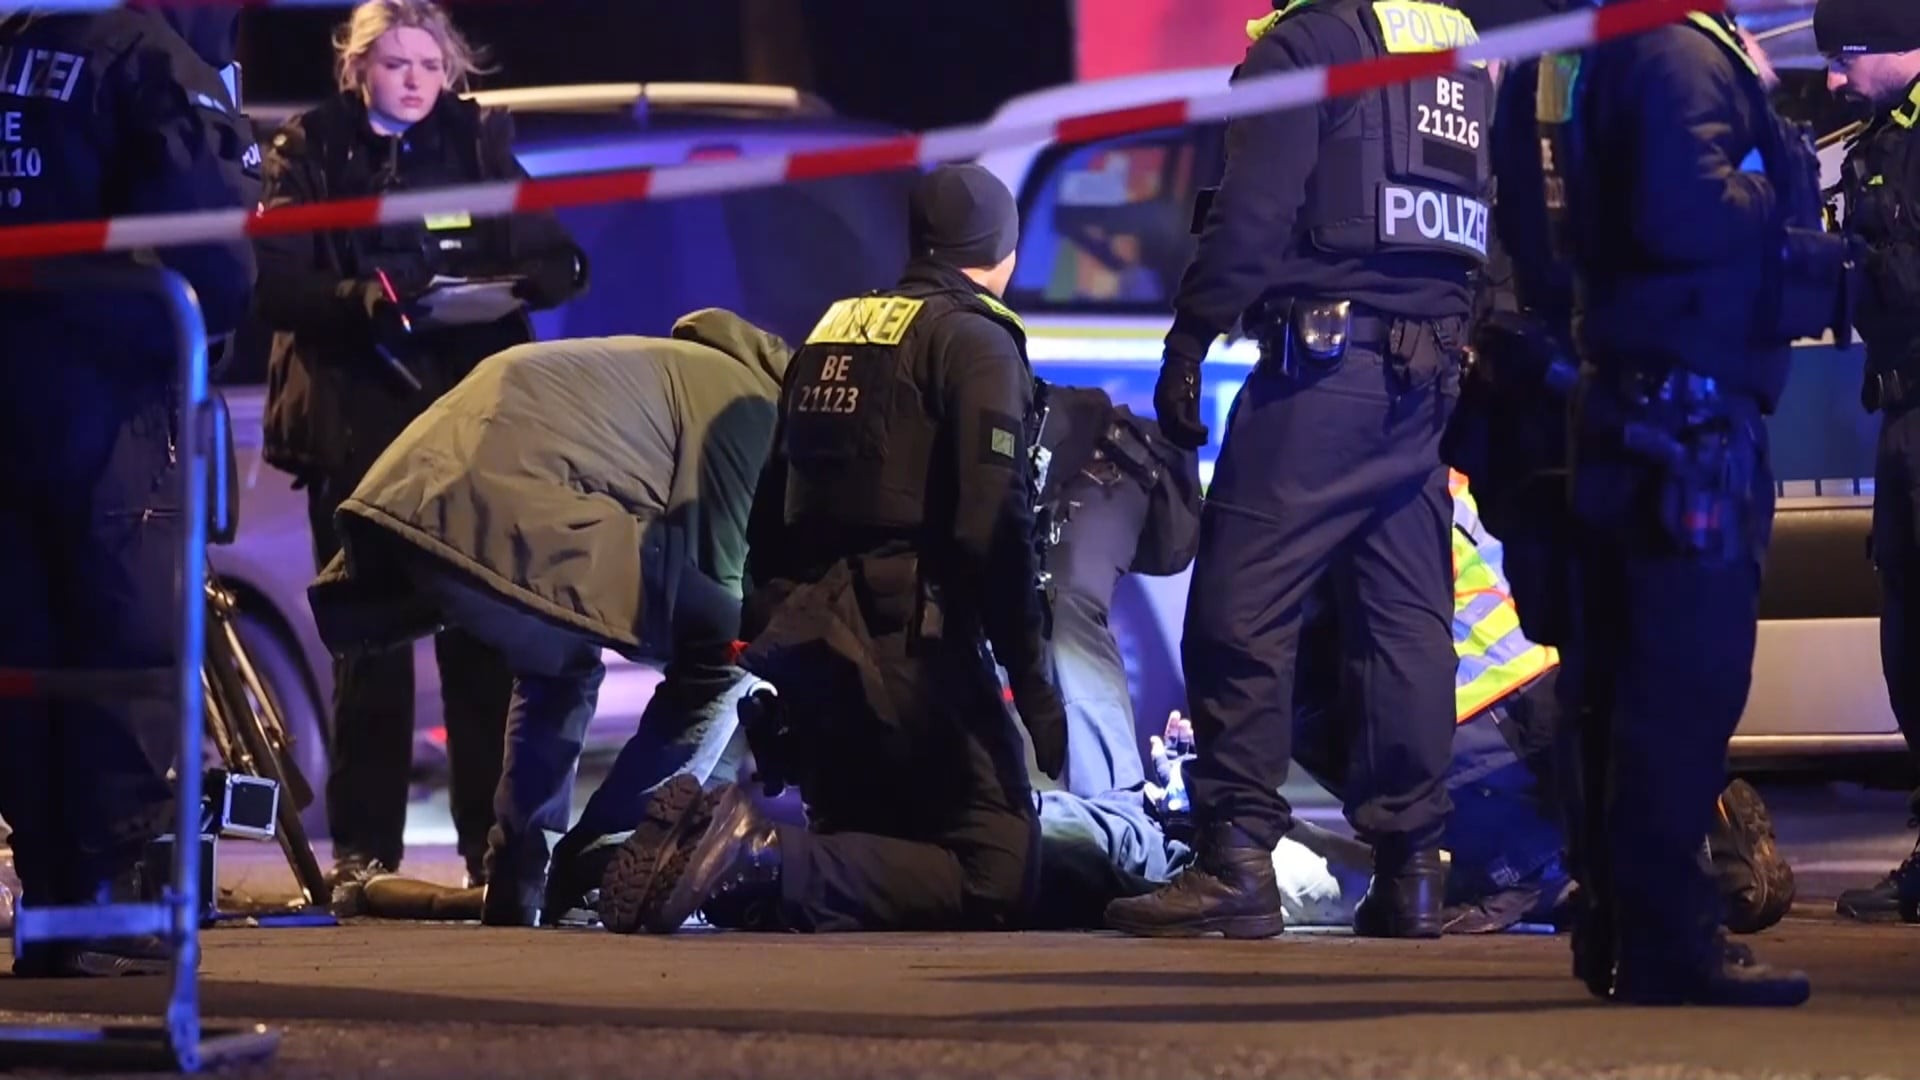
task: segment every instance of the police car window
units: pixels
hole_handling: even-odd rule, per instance
[[[1195,192],[1217,176],[1218,128],[1204,126],[1052,149],[1039,157],[1023,193],[1022,240],[1008,300],[1018,311],[1073,310],[1165,313],[1194,248],[1190,230]]]

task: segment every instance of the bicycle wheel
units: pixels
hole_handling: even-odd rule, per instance
[[[210,624],[206,663],[220,707],[221,721],[228,727],[229,743],[242,752],[246,773],[275,782],[284,797],[276,817],[276,838],[288,860],[296,882],[309,905],[325,905],[330,899],[331,890],[297,810],[293,806],[288,777],[295,774],[283,749],[269,734],[270,720],[263,720],[261,709],[271,709],[271,701],[263,695],[258,700],[248,694],[241,673],[244,656],[235,650],[229,622],[216,613]]]

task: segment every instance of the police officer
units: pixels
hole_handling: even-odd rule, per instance
[[[1288,768],[1295,663],[1304,597],[1332,573],[1352,652],[1361,658],[1364,731],[1356,736],[1349,817],[1378,855],[1371,889],[1355,913],[1355,932],[1382,937],[1436,936],[1441,932],[1442,870],[1438,847],[1449,804],[1443,783],[1453,733],[1449,497],[1438,448],[1454,402],[1472,302],[1472,275],[1487,257],[1486,130],[1493,102],[1486,72],[1475,68],[1301,109],[1241,119],[1229,127],[1226,170],[1178,297],[1155,400],[1161,430],[1178,445],[1201,446],[1209,434],[1200,412],[1200,364],[1212,341],[1241,317],[1263,356],[1236,399],[1207,500],[1185,624],[1183,658],[1199,751],[1188,777],[1196,814],[1198,867],[1151,896],[1115,902],[1108,923],[1131,934],[1269,937],[1284,927],[1269,854],[1291,826],[1290,808],[1277,792]],[[1253,38],[1241,76],[1447,48],[1477,39],[1471,21],[1452,7],[1423,0],[1329,0],[1291,4],[1249,27]]]
[[[725,788],[706,822],[691,778],[677,778],[654,795],[641,826],[613,860],[602,883],[600,915],[613,931],[672,932],[699,907],[721,925],[805,931],[1012,928],[1025,917],[1037,875],[1038,826],[1022,745],[985,646],[1007,671],[1015,709],[1031,734],[1041,770],[1057,779],[1064,761],[1067,721],[1047,671],[1033,519],[1032,410],[1035,392],[1020,322],[999,300],[1013,272],[1018,223],[1014,198],[989,172],[970,165],[937,168],[919,181],[909,200],[913,259],[894,290],[833,304],[789,365],[772,455],[762,476],[749,528],[746,668],[777,686],[785,738],[741,714],[763,775],[770,765],[794,779],[807,805],[808,829],[772,825],[738,787]]]
[[[1920,60],[1920,7],[1897,0],[1820,0],[1813,17],[1817,46],[1829,59],[1831,89],[1870,102],[1877,113],[1868,128],[1851,144],[1844,168],[1845,229],[1867,245],[1866,278],[1855,316],[1869,364],[1862,404],[1883,416],[1876,463],[1873,553],[1882,580],[1882,661],[1892,707],[1910,749],[1920,758],[1920,408],[1920,280]],[[1840,914],[1865,919],[1900,917],[1920,922],[1920,845],[1911,855],[1875,885],[1842,893],[1837,906]],[[1916,793],[1915,821],[1920,821],[1920,793]]]
[[[1769,538],[1774,494],[1764,422],[1784,388],[1790,341],[1835,324],[1846,246],[1820,229],[1816,164],[1804,137],[1782,125],[1769,109],[1760,65],[1726,17],[1695,15],[1685,21],[1540,63],[1536,114],[1545,196],[1558,248],[1572,259],[1576,284],[1572,328],[1583,368],[1573,475],[1577,627],[1563,651],[1568,706],[1563,732],[1586,757],[1587,791],[1575,852],[1583,904],[1574,938],[1574,971],[1595,995],[1635,1004],[1798,1005],[1809,993],[1804,975],[1734,962],[1719,937],[1720,903],[1702,843],[1725,779],[1726,747],[1745,706],[1754,652],[1760,574]]]
[[[550,213],[483,220],[457,213],[395,222],[373,229],[261,238],[259,312],[274,332],[262,457],[307,490],[316,564],[322,571],[341,548],[334,513],[389,443],[423,410],[488,356],[532,339],[525,309],[465,324],[434,318],[427,285],[433,277],[515,277],[526,308],[556,307],[585,287],[586,267],[580,252]],[[272,210],[319,201],[519,178],[510,116],[459,97],[476,61],[446,12],[429,0],[364,0],[335,39],[339,93],[289,122],[272,140],[267,153],[265,203]],[[334,670],[333,724],[325,802],[338,882],[400,867],[414,739],[414,670],[410,650],[338,658]],[[484,880],[512,678],[504,658],[465,632],[450,629],[434,640],[451,772],[450,806],[470,885]]]
[[[0,668],[158,668],[175,662],[182,493],[177,482],[177,366],[159,312],[130,295],[0,295],[0,332],[7,354],[0,366],[0,462]],[[22,12],[0,19],[0,225],[25,225],[251,206],[257,198],[257,149],[219,70],[233,61],[237,12],[198,5],[164,12],[122,9],[93,16]],[[166,705],[0,700],[0,812],[8,821],[25,904],[60,906],[131,897],[131,878],[145,844],[169,822],[179,723]],[[195,291],[209,337],[230,335],[246,311],[254,276],[253,252],[242,241],[163,249],[145,256],[183,275]],[[37,944],[16,950],[14,972],[25,977],[164,973],[168,950],[156,938]]]

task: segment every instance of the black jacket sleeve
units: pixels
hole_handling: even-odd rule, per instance
[[[1032,464],[1025,420],[1033,398],[1032,374],[1008,331],[984,316],[961,314],[945,318],[936,341],[950,468],[956,480],[953,514],[955,587],[959,596],[977,598],[986,634],[998,661],[1016,681],[1044,669],[1044,616],[1036,590],[1038,566],[1029,483]]]
[[[301,334],[339,334],[344,327],[363,327],[367,322],[366,283],[343,276],[329,249],[327,235],[316,231],[262,236],[254,242],[260,263],[256,310],[271,329]],[[310,145],[298,119],[275,134],[264,156],[262,206],[270,210],[316,202],[320,196],[318,148]]]
[[[119,182],[122,212],[133,215],[253,208],[254,184],[244,171],[242,155],[253,142],[244,118],[195,103],[187,87],[205,83],[205,64],[182,45],[146,37],[116,65],[117,109],[127,157]],[[193,285],[209,337],[233,333],[247,313],[257,271],[251,245],[245,239],[229,242],[161,248],[156,257]]]
[[[589,278],[586,256],[552,211],[537,211],[514,215],[509,225],[509,241],[514,272],[528,280],[527,299],[534,309],[557,307],[585,290]],[[514,132],[510,113],[500,108],[483,114],[483,144],[489,178],[503,180],[528,179],[528,174],[512,151]]]
[[[1647,255],[1670,267],[1721,265],[1766,258],[1777,236],[1779,213],[1774,190],[1762,171],[1743,171],[1742,166],[1761,144],[1763,116],[1753,116],[1753,92],[1722,47],[1692,28],[1676,27],[1650,34],[1645,47],[1635,51],[1636,65],[1616,84],[1627,98],[1621,136],[1632,141],[1631,220],[1625,223]]]
[[[1339,102],[1321,106],[1254,115],[1231,121],[1226,132],[1226,163],[1220,186],[1208,211],[1193,261],[1187,269],[1174,302],[1175,318],[1165,344],[1167,355],[1202,360],[1216,337],[1228,331],[1272,279],[1271,262],[1288,247],[1318,156],[1323,109],[1344,107]],[[1236,79],[1362,58],[1361,47],[1349,28],[1337,17],[1307,8],[1288,17],[1252,45]]]
[[[1155,576],[1173,575],[1187,568],[1196,557],[1199,540],[1201,498],[1197,451],[1183,450],[1166,441],[1153,421],[1132,416],[1125,408],[1117,410],[1116,420],[1136,427],[1160,465],[1159,477],[1148,492],[1148,512],[1129,572]]]

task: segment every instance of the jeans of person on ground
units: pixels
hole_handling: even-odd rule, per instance
[[[1407,852],[1439,844],[1449,807],[1444,781],[1454,727],[1450,497],[1438,447],[1458,388],[1445,370],[1415,386],[1400,364],[1356,344],[1332,368],[1285,374],[1264,363],[1251,374],[1236,398],[1203,514],[1200,545],[1189,593],[1182,648],[1199,755],[1187,771],[1197,823],[1233,823],[1257,844],[1272,848],[1291,826],[1291,810],[1279,792],[1291,758],[1295,672],[1304,603],[1309,593],[1331,576],[1347,653],[1358,658],[1360,722],[1352,740],[1347,794],[1350,820],[1365,841]]]
[[[1559,759],[1563,792],[1575,810],[1568,840],[1581,891],[1587,948],[1612,940],[1622,966],[1705,970],[1721,962],[1713,936],[1720,922],[1721,896],[1703,845],[1726,781],[1727,747],[1746,704],[1756,643],[1760,574],[1771,535],[1774,489],[1764,421],[1749,408],[1733,418],[1734,450],[1752,463],[1750,486],[1736,516],[1734,550],[1706,555],[1683,554],[1659,523],[1661,470],[1617,450],[1600,435],[1586,437],[1574,477],[1574,513],[1580,525],[1576,557],[1578,634],[1562,654]]]
[[[601,642],[515,606],[454,573],[430,564],[416,568],[416,578],[452,623],[502,653],[514,674],[501,775],[493,802],[494,823],[487,856],[491,876],[523,893],[526,907],[541,903],[549,855],[548,833],[567,832],[579,761],[605,675]],[[737,766],[744,752],[735,736],[738,724],[737,703],[753,682],[741,669],[692,649],[668,662],[665,675],[606,779],[591,797],[576,828],[598,835],[630,831],[639,819],[647,793],[683,771],[701,779]]]
[[[45,369],[16,356],[0,363],[0,571],[0,669],[165,669],[176,662],[182,527],[173,390],[164,376],[114,371],[72,355]],[[171,693],[165,699],[106,703],[0,698],[0,813],[7,821],[25,903],[44,906],[93,901],[102,885],[132,869],[149,839],[172,828],[173,793],[167,775],[178,753],[179,722]]]
[[[379,860],[391,870],[400,867],[414,749],[416,689],[413,649],[403,648],[334,659],[333,727],[326,787],[329,828],[336,856],[355,855]],[[500,652],[457,627],[434,636],[450,772],[450,805],[460,854],[472,865],[485,853],[494,818],[493,792],[499,785],[513,675]],[[324,569],[341,550],[333,515],[361,478],[356,473],[316,478],[309,490],[310,521],[317,569]]]

